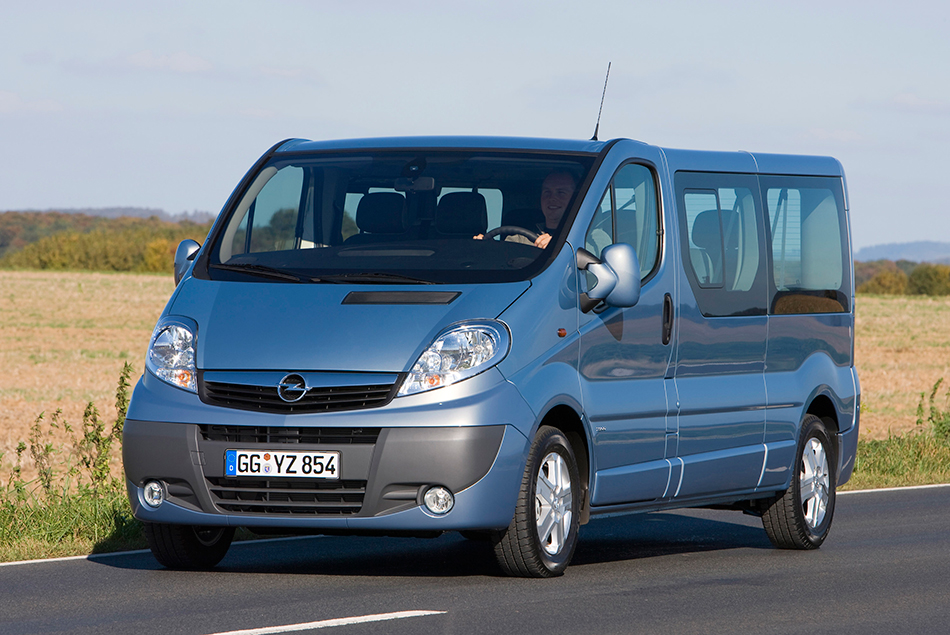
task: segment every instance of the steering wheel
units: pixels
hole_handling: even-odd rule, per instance
[[[520,235],[532,241],[532,243],[538,238],[539,234],[519,226],[508,225],[506,226],[501,226],[485,233],[483,239],[488,240],[500,235]]]

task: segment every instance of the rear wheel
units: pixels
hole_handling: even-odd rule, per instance
[[[220,562],[228,550],[235,532],[235,528],[213,527],[144,523],[145,535],[151,551],[160,564],[170,569],[183,570],[193,570],[210,569]]]
[[[551,577],[563,574],[573,555],[576,546],[579,526],[579,497],[574,490],[580,482],[576,461],[570,444],[565,436],[557,429],[545,426],[540,429],[531,447],[513,520],[508,528],[494,537],[494,549],[499,565],[508,575],[524,577]]]
[[[801,437],[798,445],[796,467],[789,489],[772,503],[762,518],[765,530],[770,540],[776,547],[788,549],[817,549],[826,538],[830,528],[834,512],[836,480],[835,474],[836,456],[829,434],[820,419],[813,415],[806,415],[802,423]]]

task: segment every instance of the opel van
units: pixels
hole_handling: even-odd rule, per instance
[[[202,245],[185,240],[175,256],[176,288],[155,328],[125,422],[123,454],[129,498],[157,560],[169,569],[211,568],[226,554],[235,532],[434,536],[453,531],[491,542],[501,570],[514,576],[547,577],[563,574],[576,548],[580,526],[596,516],[695,507],[727,508],[760,516],[768,538],[780,549],[817,549],[830,532],[837,488],[852,475],[858,435],[860,387],[854,365],[854,294],[847,191],[843,167],[831,157],[667,149],[625,139],[590,141],[509,138],[423,137],[327,141],[287,140],[269,149],[238,183]]]

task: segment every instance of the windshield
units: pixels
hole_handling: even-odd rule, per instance
[[[435,150],[427,151],[294,156],[273,158],[252,177],[242,198],[230,210],[226,222],[215,233],[208,260],[208,274],[212,279],[272,282],[412,284],[498,282],[526,279],[544,267],[568,221],[578,190],[595,158],[590,156]],[[542,249],[549,241],[537,237],[548,234],[551,247]]]

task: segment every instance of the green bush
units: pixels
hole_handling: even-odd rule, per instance
[[[55,270],[83,270],[137,272],[172,272],[174,253],[179,241],[190,238],[202,243],[210,229],[210,225],[200,225],[187,221],[172,223],[153,218],[147,219],[121,218],[86,233],[67,231],[44,237],[0,259],[0,268]]]
[[[944,379],[940,378],[933,387],[929,395],[926,420],[924,417],[925,413],[924,402],[926,393],[921,392],[917,412],[917,422],[918,430],[929,428],[929,430],[934,437],[945,442],[950,442],[950,390],[945,394],[944,409],[940,408],[937,402],[937,396]]]
[[[917,295],[929,295],[933,296],[944,295],[950,295],[950,265],[922,263],[913,269],[909,276],[907,293]]]
[[[896,268],[894,269],[885,269],[876,274],[868,281],[858,286],[857,291],[863,293],[893,295],[901,295],[906,294],[908,285],[908,277],[904,272]]]

